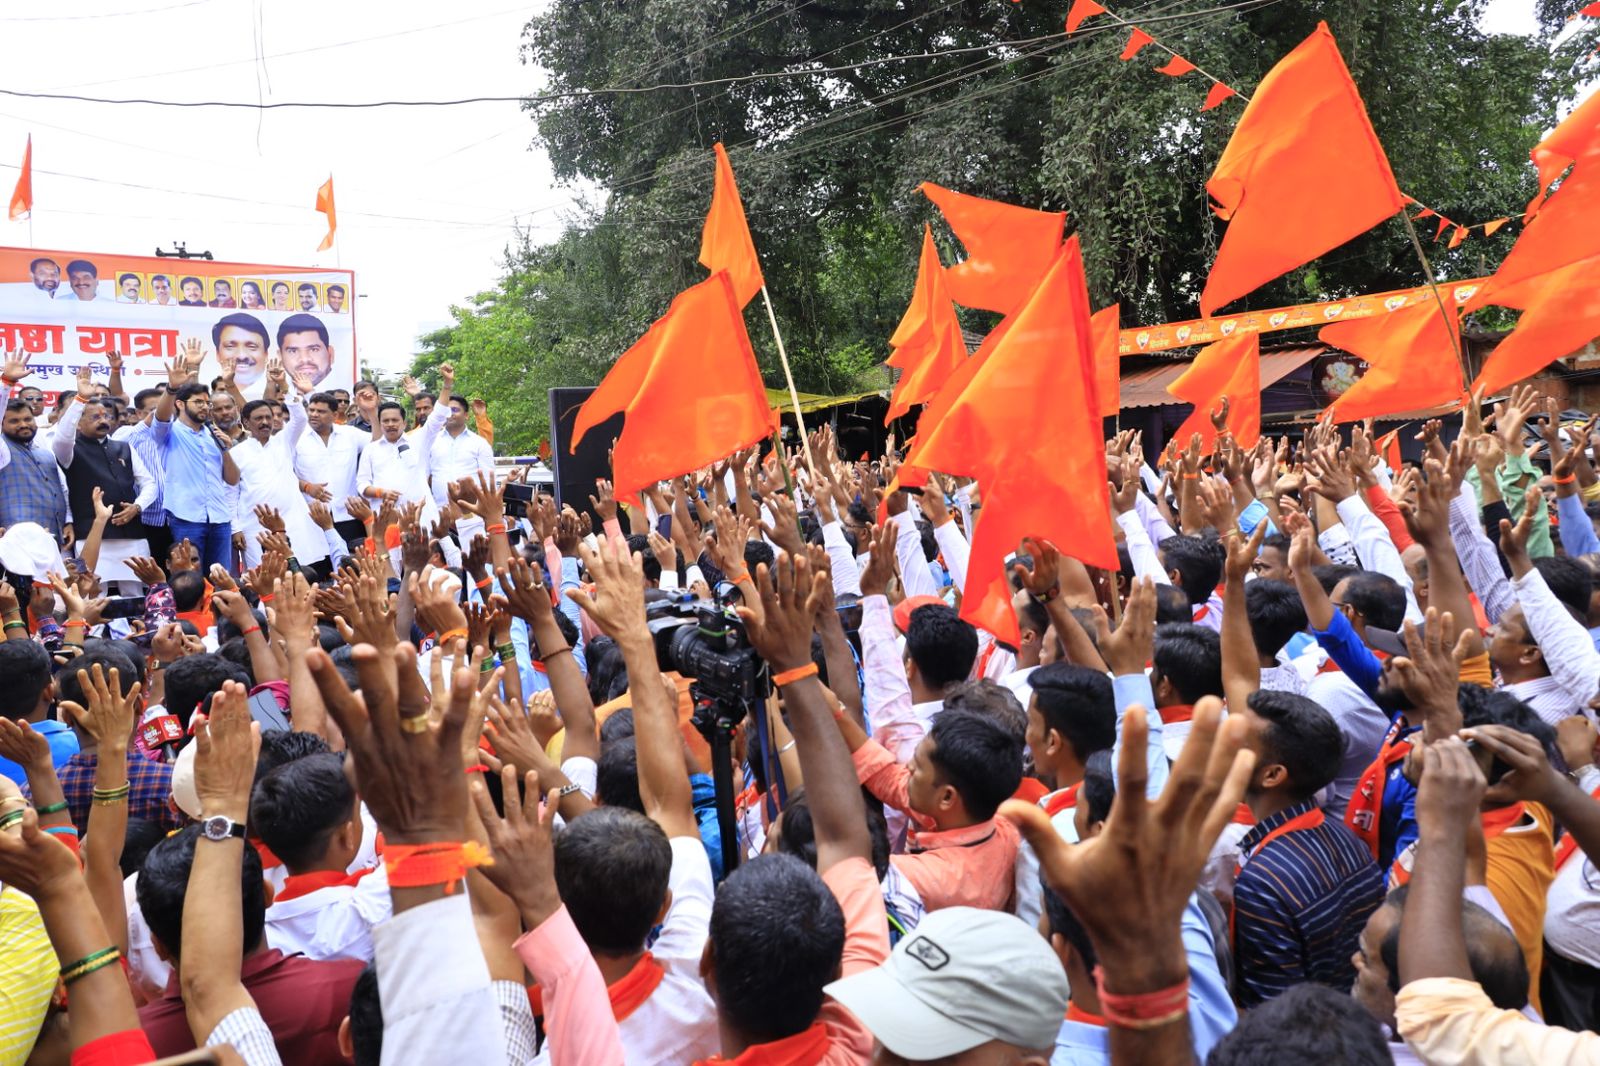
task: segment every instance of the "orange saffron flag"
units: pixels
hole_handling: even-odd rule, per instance
[[[1173,445],[1179,448],[1187,447],[1193,433],[1200,433],[1203,451],[1210,451],[1217,435],[1210,416],[1225,396],[1230,403],[1225,427],[1242,448],[1251,448],[1259,441],[1261,420],[1259,335],[1252,333],[1235,335],[1204,347],[1181,376],[1169,385],[1167,391],[1176,398],[1194,405],[1194,410],[1174,434]]]
[[[1554,130],[1530,151],[1530,156],[1538,171],[1539,179],[1538,190],[1527,210],[1535,214],[1544,200],[1545,190],[1572,164],[1586,158],[1600,156],[1600,89],[1593,92]]]
[[[1229,98],[1237,95],[1236,91],[1222,82],[1214,82],[1209,90],[1201,109],[1203,111],[1208,111],[1215,108]]]
[[[1483,224],[1483,231],[1485,236],[1491,236],[1510,221],[1510,217],[1502,217]]]
[[[15,221],[31,215],[33,203],[31,161],[31,133],[28,137],[20,173],[9,203],[9,220]]]
[[[710,208],[704,226],[698,261],[714,274],[723,270],[728,271],[741,310],[765,285],[732,169],[723,145],[719,143],[714,146],[716,160],[714,186]]]
[[[1363,104],[1326,23],[1319,23],[1317,30],[1267,73],[1247,106],[1207,186],[1217,214],[1229,223],[1200,299],[1202,317],[1352,239],[1403,209],[1407,200],[1398,187]]]
[[[733,286],[726,270],[678,294],[666,314],[618,360],[580,410],[574,429],[572,449],[590,429],[619,410],[627,415],[613,454],[615,490],[619,497],[635,493],[656,482],[698,469],[771,435],[777,427],[777,413],[769,406]]]
[[[1128,40],[1118,58],[1123,61],[1128,61],[1135,57],[1144,47],[1153,42],[1153,38],[1138,27],[1133,27]]]
[[[1600,255],[1600,227],[1595,221],[1600,210],[1600,158],[1577,164],[1527,224],[1493,276],[1463,306],[1463,312],[1471,312],[1491,303],[1521,309],[1544,288],[1543,277],[1553,272]]]
[[[953,304],[945,288],[944,272],[929,228],[926,224],[918,274],[910,305],[890,341],[895,350],[887,363],[903,371],[894,387],[884,425],[909,412],[912,406],[928,402],[953,372],[967,360],[967,352]]]
[[[1401,449],[1399,441],[1399,428],[1380,436],[1376,444],[1376,450],[1392,472],[1397,472],[1401,469],[1402,461]]]
[[[1098,409],[1102,417],[1113,417],[1120,411],[1120,354],[1119,350],[1120,304],[1113,304],[1094,313],[1090,318],[1091,336],[1094,348],[1095,380]]]
[[[1053,261],[1063,239],[1065,212],[1045,212],[960,193],[926,182],[920,186],[921,191],[936,204],[966,251],[967,258],[945,270],[949,295],[963,306],[1008,314],[1022,306]]]
[[[1026,537],[1041,537],[1091,566],[1112,569],[1118,566],[1109,508],[1102,424],[1096,405],[1094,354],[1088,300],[1078,239],[1069,238],[1011,325],[941,420],[918,431],[927,468],[978,476],[983,488],[984,507],[975,529],[960,616],[1015,645],[1019,636],[1003,559]]]
[[[1328,406],[1327,415],[1333,422],[1348,422],[1430,408],[1460,400],[1462,392],[1459,315],[1453,302],[1447,304],[1448,317],[1432,299],[1392,313],[1335,323],[1322,327],[1318,334],[1320,341],[1362,358],[1369,366],[1363,376]]]
[[[1181,76],[1196,69],[1194,64],[1180,55],[1173,54],[1171,59],[1161,67],[1156,68],[1156,72],[1173,77]]]
[[[328,232],[318,247],[317,251],[325,251],[333,246],[337,224],[334,197],[333,179],[330,174],[329,179],[320,187],[316,195],[315,210],[325,214],[328,224]]]
[[[1600,256],[1559,268],[1519,287],[1525,295],[1523,311],[1513,331],[1502,340],[1485,362],[1472,389],[1483,388],[1490,395],[1534,374],[1556,359],[1567,357],[1600,335]],[[1543,212],[1535,221],[1538,225],[1547,221]]]
[[[1092,16],[1104,13],[1107,9],[1093,0],[1075,0],[1066,16],[1065,29],[1068,34],[1075,32],[1084,20]]]

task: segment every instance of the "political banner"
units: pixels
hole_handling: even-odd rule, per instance
[[[206,352],[198,380],[208,384],[221,372],[220,354],[233,362],[236,383],[245,398],[258,398],[265,389],[269,355],[281,356],[289,372],[305,372],[319,389],[351,388],[356,378],[353,271],[0,247],[0,354],[28,353],[31,373],[21,384],[39,388],[51,403],[58,392],[72,388],[78,370],[87,365],[96,381],[105,382],[110,374],[109,356],[115,351],[123,356],[123,387],[129,395],[167,380],[166,366],[194,339]]]

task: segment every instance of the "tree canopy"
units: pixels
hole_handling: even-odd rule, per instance
[[[555,0],[525,27],[522,58],[546,74],[545,94],[571,94],[526,105],[559,180],[587,179],[603,189],[604,201],[578,213],[558,242],[509,248],[500,284],[454,310],[455,325],[426,336],[415,370],[452,358],[465,389],[489,398],[504,449],[531,451],[545,434],[545,388],[593,383],[681,290],[706,275],[695,259],[713,179],[712,143],[727,145],[799,388],[817,393],[888,384],[878,365],[911,290],[921,224],[932,221],[946,263],[961,250],[917,188],[922,181],[1067,214],[1083,239],[1095,305],[1121,301],[1124,325],[1190,318],[1222,229],[1208,208],[1204,185],[1244,105],[1236,99],[1203,114],[1204,78],[1161,76],[1156,48],[1119,63],[1128,30],[1108,15],[1091,19],[1069,38],[1061,34],[1066,5],[969,0]],[[1477,24],[1487,0],[1240,0],[1222,4],[1175,0],[1112,9],[1244,94],[1323,19],[1337,38],[1403,190],[1464,224],[1519,214],[1534,192],[1528,152],[1594,64],[1582,35],[1555,45],[1567,6],[1540,0],[1541,32],[1531,37],[1484,34]],[[1398,218],[1253,294],[1238,306],[1264,306],[1418,284],[1422,272]],[[1451,277],[1491,271],[1516,235],[1515,225],[1451,251],[1422,232],[1437,267]],[[749,330],[770,385],[781,381],[764,315],[752,309]],[[986,330],[994,316],[962,311],[969,329]]]

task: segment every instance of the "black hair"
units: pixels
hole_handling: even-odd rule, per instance
[[[403,420],[406,414],[405,409],[401,404],[392,400],[386,400],[379,403],[376,413],[376,417],[380,419],[385,411],[392,409],[400,413]]]
[[[1237,1025],[1212,1048],[1206,1066],[1275,1066],[1292,1062],[1336,1064],[1340,1066],[1392,1066],[1393,1060],[1379,1021],[1347,992],[1314,983],[1303,983],[1241,1014]]]
[[[131,273],[122,273],[118,278],[118,285],[120,286],[122,282],[124,282],[130,278],[139,281],[139,275],[129,272]]]
[[[625,808],[642,814],[644,810],[637,773],[637,755],[635,738],[631,735],[602,746],[597,766],[596,798],[604,805]]]
[[[1280,532],[1268,533],[1264,538],[1261,545],[1261,549],[1272,548],[1280,550],[1287,556],[1292,544],[1291,538],[1285,534]]]
[[[314,755],[330,753],[330,749],[326,741],[318,734],[300,731],[278,730],[269,730],[262,733],[254,779],[257,783],[267,774],[294,761]]]
[[[263,323],[253,315],[241,312],[236,312],[224,316],[215,323],[212,328],[213,345],[220,347],[220,337],[224,328],[231,326],[245,330],[260,337],[264,346],[271,344],[271,336]]]
[[[1275,656],[1295,634],[1304,631],[1308,624],[1308,618],[1296,587],[1287,581],[1259,578],[1245,584],[1246,609],[1255,646],[1260,656]]]
[[[326,326],[317,317],[303,313],[297,313],[291,315],[279,324],[277,331],[277,345],[281,350],[285,337],[289,334],[310,331],[315,331],[325,345],[329,343],[329,336]]]
[[[672,848],[662,828],[643,814],[608,804],[596,808],[569,822],[554,842],[554,869],[557,888],[575,926],[592,953],[622,955],[641,951],[666,899],[673,860]]]
[[[67,265],[66,271],[69,277],[72,273],[86,271],[98,278],[98,273],[97,268],[92,262],[82,259],[71,260]]]
[[[203,284],[200,278],[193,276],[184,276],[180,282],[180,289],[184,286],[191,282],[201,286],[203,290]]]
[[[941,603],[924,605],[912,611],[907,625],[906,638],[906,652],[917,666],[919,674],[930,687],[938,689],[966,679],[977,656],[978,640],[976,629],[969,623],[961,619],[955,609]]]
[[[243,636],[239,627],[231,618],[221,617],[216,621],[215,630],[217,638],[220,642],[228,642]],[[260,627],[265,635],[270,637],[268,622],[265,611],[258,607],[250,611],[251,624]]]
[[[838,902],[816,871],[791,854],[764,854],[736,868],[718,888],[710,921],[709,948],[719,1015],[751,1043],[768,1043],[801,1033],[814,1023],[823,1003],[823,987],[837,977],[845,940],[845,919]]]
[[[1470,683],[1460,683],[1458,687],[1458,704],[1462,717],[1462,728],[1473,728],[1485,725],[1500,725],[1531,736],[1539,742],[1550,762],[1561,771],[1566,769],[1565,759],[1560,753],[1554,728],[1537,715],[1528,705],[1502,689],[1490,689]],[[1492,763],[1487,778],[1490,785],[1497,783],[1511,768],[1497,757]]]
[[[1594,585],[1593,571],[1587,566],[1569,557],[1554,555],[1536,559],[1533,564],[1556,599],[1571,610],[1580,621],[1587,618]]]
[[[1069,906],[1041,879],[1040,883],[1043,900],[1043,910],[1048,922],[1050,935],[1060,935],[1075,951],[1083,962],[1086,971],[1092,973],[1098,963],[1098,958],[1088,933]]]
[[[187,383],[178,387],[172,394],[175,402],[180,405],[185,404],[191,398],[198,395],[210,396],[210,389],[204,384],[197,381]]]
[[[356,393],[360,391],[365,387],[371,387],[376,393],[377,387],[376,382],[370,379],[360,379],[354,383],[353,389]]]
[[[611,697],[610,693],[619,679],[626,689],[626,668],[620,647],[608,637],[600,637],[587,643],[585,649],[588,666],[587,679],[591,700],[597,705],[607,702]]]
[[[38,708],[41,696],[50,685],[52,678],[52,658],[41,643],[31,640],[0,640],[0,676],[5,678],[7,698],[0,706],[0,716],[20,721]]]
[[[1315,566],[1311,569],[1313,576],[1323,588],[1324,592],[1331,596],[1334,588],[1345,578],[1364,572],[1358,567],[1341,564],[1330,563]]]
[[[1406,600],[1403,587],[1391,577],[1374,571],[1358,570],[1348,575],[1345,590],[1345,601],[1362,614],[1367,624],[1391,631],[1399,630],[1405,620]]]
[[[791,790],[777,823],[776,850],[781,853],[796,856],[815,870],[817,859],[814,824],[805,788]],[[868,827],[872,842],[872,861],[879,881],[887,875],[891,851],[886,820],[881,803],[863,789]]]
[[[637,553],[641,556],[643,575],[647,581],[659,581],[662,571],[661,565],[652,552],[648,536],[638,533],[631,533],[626,537],[627,549],[630,554]]]
[[[375,962],[369,962],[353,984],[348,1012],[349,1030],[354,1066],[382,1066],[383,1018]]]
[[[1043,720],[1046,732],[1054,730],[1068,743],[1079,761],[1086,761],[1094,752],[1112,748],[1116,738],[1116,708],[1111,682],[1103,672],[1072,663],[1056,662],[1039,667],[1028,678],[1033,691],[1033,704]]]
[[[1042,638],[1049,628],[1050,622],[1048,611],[1044,604],[1030,593],[1024,602],[1016,611],[1020,629],[1031,630]]]
[[[935,717],[928,734],[933,746],[929,757],[941,778],[959,794],[969,816],[977,822],[992,818],[999,805],[1015,793],[1021,782],[1023,745],[1010,729],[993,719],[976,712],[945,710]]]
[[[59,265],[53,259],[46,257],[41,257],[31,260],[29,267],[30,273],[35,273],[41,264],[49,264],[55,266],[59,269]]]
[[[170,282],[170,278],[164,274],[154,274],[150,279],[152,283],[156,280],[161,280]]]
[[[1258,690],[1250,694],[1247,702],[1250,710],[1268,724],[1261,737],[1262,750],[1258,765],[1277,763],[1284,767],[1290,779],[1289,792],[1297,802],[1312,796],[1335,779],[1343,756],[1343,736],[1331,714],[1314,700],[1292,693],[1273,690]]]
[[[745,542],[743,546],[743,557],[746,568],[753,578],[757,572],[757,566],[766,565],[770,571],[775,562],[775,554],[771,545],[760,539],[753,539]]]
[[[1187,624],[1193,621],[1194,609],[1187,595],[1181,587],[1168,583],[1156,583],[1155,588],[1157,606],[1156,621],[1158,625],[1170,623]]]
[[[141,912],[152,934],[174,958],[181,957],[181,933],[184,902],[200,830],[197,825],[191,825],[158,842],[147,854],[136,882],[136,899]],[[262,943],[266,909],[261,860],[253,846],[242,848],[241,889],[243,920],[243,951],[247,956]]]
[[[1489,911],[1470,900],[1462,900],[1463,936],[1472,976],[1497,1009],[1519,1011],[1528,1004],[1529,975],[1524,957],[1513,932]],[[1379,955],[1387,970],[1389,989],[1396,994],[1400,991],[1399,962],[1400,919],[1407,901],[1410,886],[1406,883],[1389,893],[1381,906],[1396,911],[1396,917],[1378,947]]]
[[[1167,623],[1156,626],[1154,642],[1154,668],[1152,684],[1157,677],[1167,679],[1182,701],[1189,704],[1197,703],[1203,696],[1223,696],[1220,636],[1215,631],[1192,623]]]
[[[317,289],[316,283],[307,282],[299,283],[296,292],[302,292],[310,288],[314,293]]]
[[[632,709],[624,706],[609,714],[599,728],[599,738],[602,745],[635,736],[635,724]]]
[[[217,654],[201,653],[182,657],[166,668],[164,681],[167,712],[179,718],[187,732],[193,713],[206,697],[221,691],[224,682],[231,680],[249,686],[249,675],[232,662]]]
[[[342,759],[330,752],[294,760],[267,773],[254,783],[249,806],[250,828],[270,850],[282,858],[291,872],[304,872],[323,858],[335,832],[354,818],[356,794],[344,772]]]
[[[170,575],[168,583],[173,595],[174,608],[181,613],[197,609],[205,596],[205,579],[197,570],[184,570]]]
[[[124,844],[119,861],[120,870],[124,879],[139,872],[149,851],[168,835],[166,828],[156,821],[139,817],[129,817],[125,834]]]
[[[162,396],[161,390],[153,388],[138,390],[134,397],[134,406],[136,409],[141,408],[146,401],[153,398],[158,399]]]
[[[327,292],[331,294],[336,291],[343,295],[346,294],[346,288],[342,285],[336,284],[332,284],[327,287]]]
[[[273,408],[272,402],[264,399],[257,399],[247,402],[241,410],[239,416],[241,422],[247,422],[256,411],[265,408],[270,412]]]
[[[338,411],[340,402],[335,394],[329,391],[321,391],[311,395],[306,402],[307,407],[313,404],[321,404],[325,406],[331,411]]]
[[[5,407],[5,412],[26,411],[31,414],[32,409],[28,402],[20,398],[14,398],[7,401]]]
[[[222,641],[218,646],[216,653],[249,675],[249,685],[253,688],[256,682],[253,659],[245,640],[237,637],[231,640]],[[209,713],[209,696],[202,703],[200,709],[203,713]]]
[[[119,695],[124,696],[141,680],[140,666],[121,650],[107,642],[94,647],[89,647],[62,667],[56,674],[57,699],[63,701],[70,701],[86,708],[90,704],[78,677],[80,670],[92,678],[92,667],[98,665],[102,668],[109,686],[111,670],[117,669]]]
[[[1025,744],[1027,715],[1015,693],[1010,688],[991,679],[981,678],[960,683],[947,691],[944,696],[942,713],[955,710],[972,712],[986,717],[1000,725]]]
[[[1179,534],[1164,538],[1159,544],[1163,567],[1169,572],[1176,571],[1178,576],[1175,584],[1180,585],[1193,607],[1207,602],[1214,593],[1222,578],[1225,553],[1218,542],[1194,536]]]
[[[1112,753],[1109,748],[1093,753],[1085,762],[1085,775],[1079,786],[1077,804],[1084,807],[1090,823],[1101,822],[1108,818],[1116,795],[1116,783]]]

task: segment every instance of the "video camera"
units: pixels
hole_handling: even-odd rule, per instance
[[[767,666],[751,644],[743,621],[732,608],[712,600],[695,600],[685,595],[647,604],[647,624],[654,641],[658,664],[663,671],[674,671],[695,681],[703,698],[748,709],[765,700],[771,689]]]

